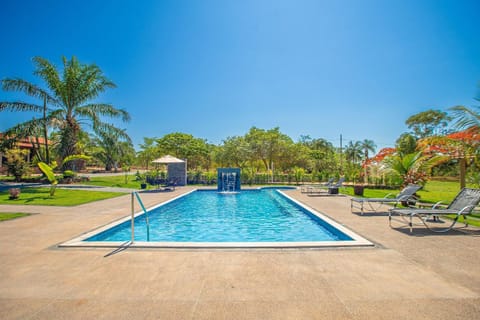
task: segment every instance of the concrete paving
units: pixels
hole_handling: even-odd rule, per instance
[[[60,249],[56,245],[126,215],[130,207],[130,196],[126,196],[73,207],[10,206],[1,204],[0,211],[37,213],[30,216],[0,223],[0,319],[364,319],[480,319],[480,230],[475,228],[438,235],[421,229],[411,235],[405,230],[390,229],[385,213],[361,215],[350,213],[349,197],[339,196],[310,197],[292,189],[288,194],[343,224],[376,244],[375,248],[343,249],[221,249],[129,249],[116,251],[111,249]],[[142,198],[148,207],[188,191],[190,187],[181,187],[173,192],[143,193]]]

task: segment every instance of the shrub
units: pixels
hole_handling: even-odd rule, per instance
[[[63,173],[63,178],[65,179],[72,178],[76,177],[77,174],[74,171],[70,170],[65,170]]]
[[[25,158],[29,151],[25,150],[16,149],[12,149],[5,152],[7,169],[10,174],[12,174],[17,182],[21,180],[22,176],[28,173],[29,169],[29,166]]]

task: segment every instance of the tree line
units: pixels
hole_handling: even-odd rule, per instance
[[[193,172],[212,172],[218,167],[239,167],[250,178],[262,174],[274,179],[281,173],[296,181],[323,181],[330,177],[344,176],[350,181],[367,183],[398,184],[409,182],[422,182],[431,174],[443,174],[458,175],[478,180],[480,136],[479,123],[479,106],[472,107],[456,106],[444,111],[430,109],[411,116],[405,122],[410,131],[401,134],[395,143],[395,148],[378,150],[374,141],[367,139],[349,142],[341,148],[322,138],[313,138],[307,135],[295,141],[278,128],[265,129],[253,127],[244,135],[227,137],[220,144],[216,145],[187,133],[177,132],[167,134],[162,137],[145,137],[136,152],[128,133],[112,124],[112,120],[129,121],[131,116],[127,111],[109,104],[92,102],[108,89],[115,88],[115,84],[105,76],[97,65],[80,63],[76,58],[62,58],[63,66],[59,68],[44,58],[34,57],[34,74],[44,82],[43,87],[18,78],[6,78],[1,81],[3,90],[19,92],[39,102],[8,101],[0,102],[0,111],[34,112],[35,116],[30,120],[17,124],[3,132],[0,148],[7,156],[7,162],[18,163],[22,158],[22,153],[16,146],[19,140],[30,141],[34,156],[33,163],[40,162],[52,165],[60,162],[59,171],[81,170],[86,165],[103,166],[106,171],[128,169],[132,166],[151,169],[153,160],[163,155],[169,154],[188,161],[188,168]]]

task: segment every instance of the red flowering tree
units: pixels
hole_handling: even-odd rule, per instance
[[[460,167],[460,187],[464,188],[466,184],[466,171],[468,164],[469,166],[478,155],[480,144],[480,128],[477,126],[473,126],[463,131],[456,132],[443,136],[431,137],[419,140],[418,147],[426,154],[447,156],[450,159],[457,159]]]

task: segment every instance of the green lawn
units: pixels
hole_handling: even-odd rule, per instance
[[[135,175],[128,175],[127,182],[125,184],[125,175],[119,176],[107,176],[91,177],[89,182],[82,182],[82,184],[99,186],[116,187],[127,188],[140,189],[140,181],[135,181]]]
[[[24,213],[0,213],[0,221],[4,221],[13,219],[21,217],[27,216],[30,214]]]
[[[100,200],[102,200],[125,195],[125,193],[113,192],[105,192],[81,190],[74,190],[57,188],[53,197],[50,197],[49,188],[22,188],[19,199],[14,200],[10,200],[8,191],[0,192],[0,204],[31,205],[67,206],[74,206]]]

